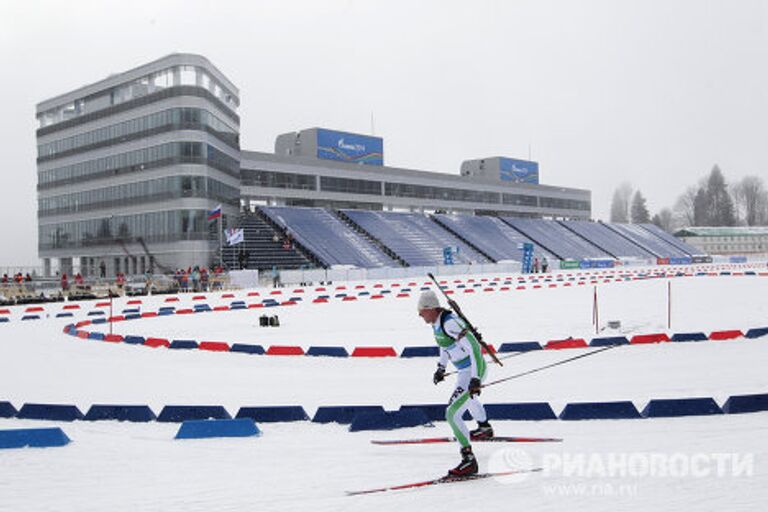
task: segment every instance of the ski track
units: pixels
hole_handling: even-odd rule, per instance
[[[755,474],[751,477],[609,478],[533,474],[516,484],[490,479],[348,498],[344,492],[437,478],[458,461],[457,447],[451,444],[420,446],[373,446],[369,440],[450,435],[447,424],[385,432],[348,433],[345,426],[306,423],[259,424],[264,433],[260,438],[173,441],[178,424],[98,422],[66,423],[0,419],[0,428],[60,426],[74,442],[64,448],[0,450],[0,511],[162,510],[166,511],[257,510],[431,510],[441,507],[543,510],[758,510],[767,502],[768,412],[719,417],[573,422],[495,422],[499,435],[562,437],[564,442],[504,446],[488,443],[474,445],[483,471],[500,450],[520,450],[535,462],[552,453],[738,453],[754,455]],[[450,383],[432,385],[433,358],[346,359],[266,356],[157,349],[76,339],[61,333],[68,320],[0,323],[0,398],[20,407],[24,402],[74,403],[84,411],[93,403],[148,404],[158,413],[164,404],[223,404],[233,416],[241,406],[302,404],[311,416],[319,405],[383,404],[388,410],[405,403],[443,403],[451,392]],[[632,399],[639,408],[652,398],[712,396],[721,404],[729,395],[768,392],[768,339],[622,347],[484,390],[485,403],[549,401],[557,414],[567,402]],[[431,333],[415,313],[418,286],[409,298],[311,304],[311,293],[298,306],[134,320],[113,324],[116,333],[187,339],[269,344],[376,346],[431,345]],[[595,336],[591,323],[593,286],[468,294],[453,295],[490,343]],[[768,280],[761,278],[672,278],[673,312],[671,333],[768,326]],[[666,279],[599,284],[600,321],[621,320],[623,329],[599,335],[666,332]],[[579,354],[580,350],[531,352],[508,360],[503,368],[490,367],[490,381]],[[279,314],[281,328],[258,328],[260,314]],[[605,495],[606,485],[615,489],[624,484],[635,487],[632,496]],[[157,310],[164,297],[143,298],[142,310]],[[209,294],[211,306],[231,302],[214,298],[221,294]],[[107,331],[103,324],[88,329]]]

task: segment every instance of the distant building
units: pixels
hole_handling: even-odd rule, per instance
[[[768,227],[689,227],[675,231],[675,236],[680,238],[687,243],[700,249],[705,253],[710,254],[730,255],[735,254],[742,255],[749,254],[768,253]]]
[[[123,273],[132,274],[213,263],[219,247],[218,222],[208,222],[207,213],[222,204],[222,225],[228,225],[241,209],[264,205],[307,206],[385,210],[457,212],[488,215],[585,220],[591,217],[591,191],[540,184],[538,163],[501,157],[465,161],[457,174],[385,166],[384,141],[378,137],[316,127],[277,136],[274,153],[241,151],[239,140],[239,89],[205,57],[189,54],[173,54],[37,104],[39,254],[48,275],[54,267],[68,273],[75,269],[86,275]]]

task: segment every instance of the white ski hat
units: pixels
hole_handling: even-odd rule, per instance
[[[422,292],[419,298],[418,303],[418,311],[428,309],[441,308],[440,303],[438,298],[434,291],[430,290]]]

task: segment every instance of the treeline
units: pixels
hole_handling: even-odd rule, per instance
[[[628,183],[623,183],[615,190],[611,205],[611,222],[630,223],[653,223],[665,230],[671,232],[682,227],[693,226],[768,226],[768,192],[762,178],[757,176],[747,176],[732,185],[728,184],[720,168],[716,164],[707,177],[702,178],[698,185],[688,187],[678,198],[672,208],[662,208],[651,217],[646,204],[646,200],[640,190],[636,190]]]

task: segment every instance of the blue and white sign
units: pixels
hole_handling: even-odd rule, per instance
[[[535,184],[539,184],[539,166],[537,162],[505,158],[500,158],[500,176],[501,180]]]
[[[317,129],[317,158],[379,166],[383,166],[383,139],[379,137],[373,137],[329,130]]]

